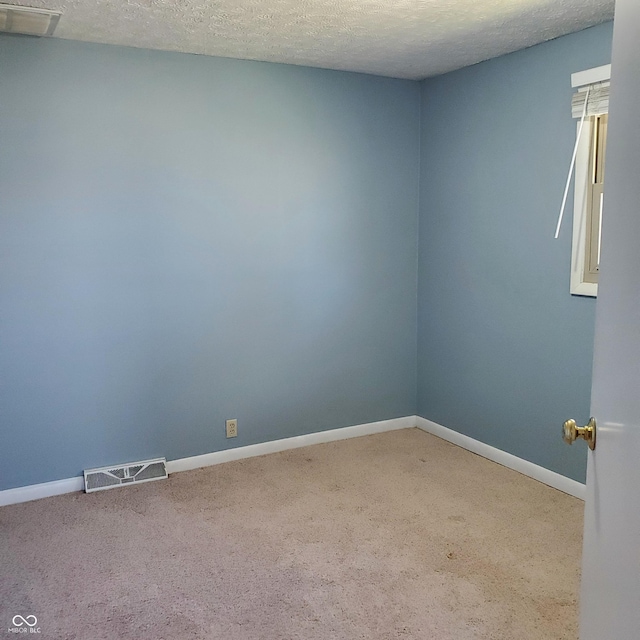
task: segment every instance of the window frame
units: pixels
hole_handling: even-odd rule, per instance
[[[570,291],[574,295],[597,297],[598,287],[597,282],[589,282],[590,277],[587,272],[587,252],[591,249],[589,240],[592,235],[587,226],[593,224],[590,198],[592,143],[594,132],[594,119],[590,118],[585,121],[576,156],[572,245]]]

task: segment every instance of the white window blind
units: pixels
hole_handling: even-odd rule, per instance
[[[608,113],[609,105],[610,82],[601,82],[582,87],[572,95],[572,118],[581,118],[584,112],[586,117],[596,116]],[[587,99],[587,107],[585,112],[585,98]]]

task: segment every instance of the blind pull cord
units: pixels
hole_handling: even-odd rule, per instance
[[[579,128],[569,170],[569,172],[566,184],[554,238],[558,239],[563,218],[570,185],[575,165],[578,149],[585,120],[588,106],[589,95],[591,87],[587,87],[583,110]]]

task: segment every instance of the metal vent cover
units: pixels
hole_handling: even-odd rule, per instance
[[[0,32],[4,32],[18,34],[34,36],[51,36],[57,26],[61,13],[58,11],[28,7],[18,6],[0,3]]]
[[[168,477],[165,457],[151,460],[135,462],[117,466],[108,466],[84,471],[85,492],[88,493],[118,487],[127,484],[140,483],[155,480],[164,479]]]

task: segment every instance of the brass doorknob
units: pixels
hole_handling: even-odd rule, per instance
[[[586,426],[582,427],[577,426],[575,420],[571,419],[564,422],[563,427],[563,440],[568,444],[572,444],[576,439],[581,438],[587,441],[588,445],[591,450],[595,450],[596,440],[596,420],[592,416]]]

